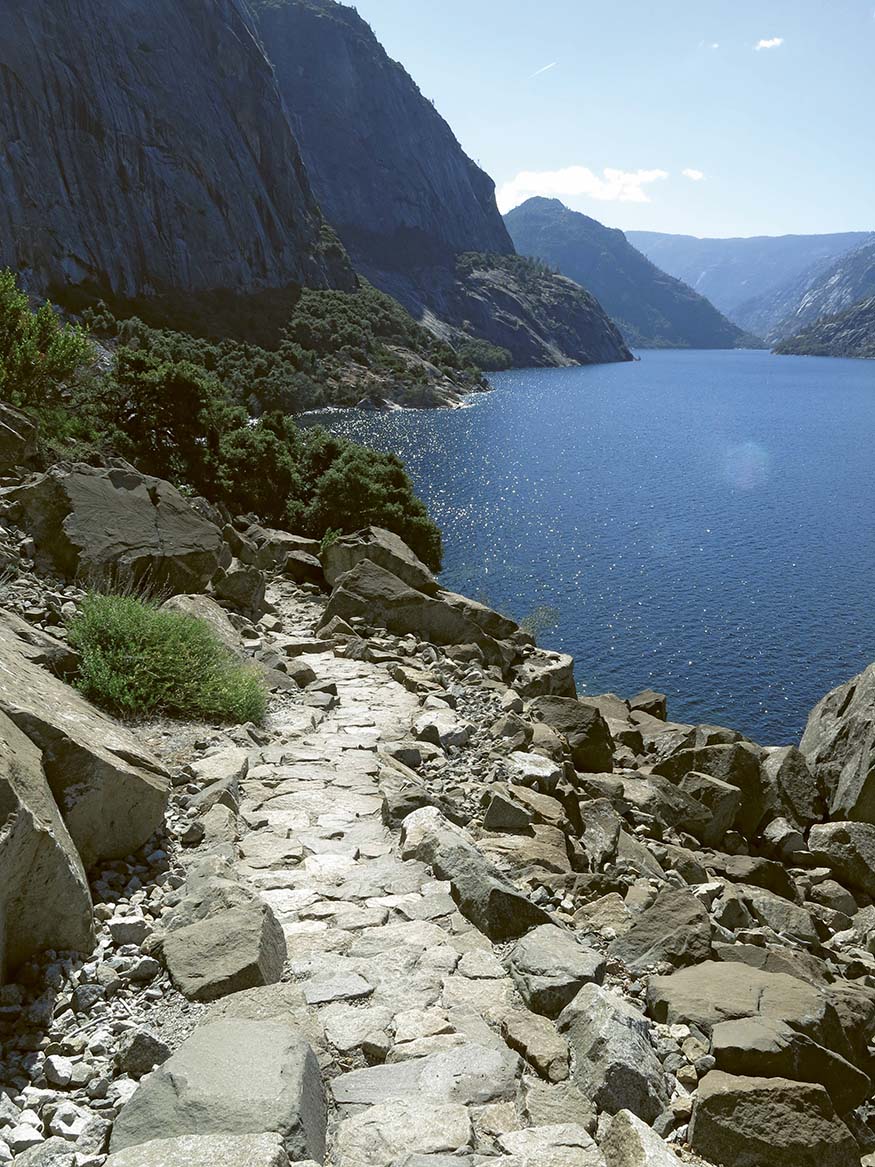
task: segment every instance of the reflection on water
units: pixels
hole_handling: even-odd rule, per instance
[[[379,449],[399,452],[445,534],[445,584],[522,618],[540,606],[557,610],[559,620],[540,634],[540,642],[575,655],[579,686],[592,693],[611,690],[627,695],[651,684],[671,694],[670,714],[679,719],[729,724],[769,744],[798,739],[807,711],[821,694],[875,658],[875,477],[872,452],[875,435],[875,362],[773,357],[763,352],[643,352],[641,362],[579,369],[522,371],[495,376],[496,392],[476,397],[471,408],[455,411],[320,415],[320,423]]]

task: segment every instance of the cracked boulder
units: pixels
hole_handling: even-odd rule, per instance
[[[141,474],[126,463],[101,468],[79,463],[61,463],[9,493],[15,504],[14,517],[34,540],[37,568],[70,579],[132,583],[146,582],[173,592],[203,592],[218,566],[223,539],[217,526],[199,514],[169,482]]]

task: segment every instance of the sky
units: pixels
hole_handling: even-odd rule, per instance
[[[351,0],[393,58],[400,60],[451,126],[464,148],[495,180],[502,211],[535,194],[550,195],[612,227],[714,236],[832,232],[875,228],[875,0]]]

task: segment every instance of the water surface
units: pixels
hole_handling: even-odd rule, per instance
[[[649,685],[667,691],[673,718],[731,725],[765,744],[798,740],[808,711],[822,694],[875,659],[875,370],[873,362],[776,356],[754,351],[644,351],[639,363],[560,370],[530,370],[494,375],[495,391],[476,398],[472,407],[455,411],[321,415],[321,423],[375,448],[399,453],[445,534],[444,585],[487,602],[519,619],[541,606],[556,610],[556,622],[539,634],[540,643],[575,655],[579,688],[592,694],[610,690],[628,696]]]

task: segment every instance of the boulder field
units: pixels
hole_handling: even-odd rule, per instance
[[[819,702],[799,745],[762,746],[725,727],[674,723],[661,694],[577,696],[570,658],[539,649],[510,619],[443,589],[400,539],[373,527],[326,546],[194,503],[125,467],[61,467],[0,492],[0,554],[16,568],[0,598],[0,1161],[35,1167],[664,1167],[682,1163],[728,1167],[870,1167],[875,1161],[875,794],[875,674],[872,667]],[[76,667],[64,627],[80,600],[83,574],[156,574],[174,594],[166,604],[208,621],[232,652],[259,662],[272,695],[266,724],[233,727],[154,720],[122,727],[88,704],[66,681]]]

